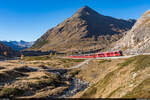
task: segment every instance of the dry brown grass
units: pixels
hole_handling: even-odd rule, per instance
[[[87,90],[83,92],[79,95],[79,94],[77,95],[83,98],[122,98],[120,97],[127,98],[138,98],[136,97],[144,98],[148,98],[149,96],[149,83],[148,78],[150,77],[149,74],[150,67],[149,62],[149,56],[138,56],[136,57],[131,58],[124,60],[113,60],[110,62],[106,62],[103,64],[101,64],[102,68],[103,68],[101,73],[96,75],[98,78],[95,79],[98,81],[93,81],[95,80],[94,76],[93,79],[89,78],[90,76],[89,75],[93,73],[98,72],[98,63],[97,65],[95,64],[99,61],[94,61],[89,64],[92,66],[92,65],[96,67],[94,67],[90,67],[90,71],[87,70],[85,72],[86,75],[85,78],[83,74],[84,73],[79,73],[80,78],[83,75],[83,76],[86,80],[90,80],[92,84],[91,85]],[[135,72],[135,69],[139,69],[137,70]],[[99,66],[99,70],[101,69]],[[88,71],[88,75],[86,72]],[[95,72],[94,70],[96,68]],[[104,73],[104,74],[102,73],[103,71]],[[87,66],[86,68],[88,68]],[[76,97],[75,95],[74,97]],[[140,91],[142,92],[139,92]],[[81,74],[81,76],[80,75]]]
[[[105,75],[105,74],[114,69],[116,68],[118,67],[116,67],[118,63],[121,63],[125,60],[92,60],[88,65],[84,65],[80,70],[79,75],[78,73],[77,77],[82,79],[85,80],[89,81],[93,83],[95,82]]]
[[[52,67],[57,68],[68,68],[75,65],[80,63],[84,61],[85,60],[79,59],[66,59],[55,57],[41,56],[37,57],[25,57],[24,60],[21,61],[24,62],[24,65],[32,66],[36,66],[43,65]]]
[[[12,97],[19,98],[17,97],[24,98],[32,98],[32,97],[36,98],[40,98],[48,96],[56,96],[60,93],[61,93],[66,89],[67,89],[70,84],[67,83],[71,83],[68,80],[61,76],[61,77],[57,74],[52,73],[45,70],[43,69],[48,67],[44,65],[43,64],[44,68],[35,65],[30,67],[25,64],[21,64],[19,63],[23,61],[16,60],[18,61],[13,60],[15,61],[1,62],[0,62],[4,69],[0,70],[0,83],[4,82],[0,86],[0,97]],[[27,64],[30,61],[26,61]],[[74,61],[78,63],[80,61]],[[40,94],[40,93],[45,93],[41,95]],[[63,62],[67,63],[65,61],[65,60]],[[7,66],[10,65],[11,63],[11,66]],[[35,66],[37,67],[34,68],[34,67]],[[33,71],[33,67],[34,69]],[[36,69],[38,70],[35,70]]]
[[[49,66],[47,66],[39,64],[31,64],[31,61],[25,61],[25,64],[20,64],[21,61],[16,61],[0,62],[3,68],[0,72],[0,81],[4,83],[5,84],[1,85],[0,89],[2,92],[2,88],[6,88],[1,95],[7,95],[11,96],[12,95],[12,91],[16,91],[15,97],[22,96],[19,98],[30,98],[34,97],[38,98],[42,98],[47,96],[56,97],[69,87],[71,83],[70,82],[68,78],[67,77],[71,77],[76,77],[86,81],[90,82],[90,86],[86,91],[80,92],[76,95],[72,97],[78,98],[76,97],[104,98],[112,98],[131,97],[135,97],[139,94],[139,97],[149,97],[149,81],[144,80],[148,80],[149,76],[150,67],[149,62],[149,56],[138,56],[131,58],[127,59],[109,60],[93,60],[88,63],[77,69],[68,70],[65,77],[62,77],[51,72],[44,70],[49,68]],[[53,57],[52,61],[57,62],[59,62],[61,66],[64,64],[71,63],[77,64],[81,62],[81,60],[72,60],[56,58],[55,60]],[[28,67],[32,67],[30,66],[37,68],[38,70],[34,71],[29,70]],[[16,92],[20,89],[27,92],[20,94]],[[48,60],[46,61],[41,61],[42,62],[48,62]],[[58,67],[60,68],[64,68],[64,65],[63,67]],[[145,93],[147,95],[145,95],[141,93]],[[139,92],[140,90],[144,92]],[[136,73],[136,76],[133,75]],[[39,62],[39,61],[35,61],[35,62]],[[57,67],[54,68],[57,69]],[[10,66],[7,65],[12,65]]]

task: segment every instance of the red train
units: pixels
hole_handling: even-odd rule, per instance
[[[106,57],[112,57],[119,56],[123,56],[123,55],[122,51],[115,51],[113,52],[106,52],[94,54],[90,54],[80,55],[73,55],[67,56],[70,58],[93,58]]]

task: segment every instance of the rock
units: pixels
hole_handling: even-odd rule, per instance
[[[133,87],[135,85],[131,84],[130,83],[129,87]]]
[[[132,78],[136,78],[137,74],[138,73],[133,73],[133,74]]]
[[[60,96],[58,97],[61,98],[65,98],[70,97],[76,94],[77,92],[85,90],[87,87],[88,89],[89,83],[88,82],[82,81],[79,79],[73,78],[71,82],[71,86],[67,89],[69,90],[64,91],[64,93]]]
[[[123,91],[120,95],[120,97],[122,97],[127,93],[124,92]]]
[[[117,42],[113,44],[114,48],[110,50],[116,50],[120,49],[124,51],[124,53],[129,54],[139,54],[147,52],[148,49],[150,52],[150,10],[149,10],[143,14],[138,20],[130,31],[128,31],[126,35]]]

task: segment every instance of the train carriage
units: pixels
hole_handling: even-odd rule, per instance
[[[110,57],[123,56],[123,55],[122,51],[114,51],[112,52],[106,52],[94,54],[78,55],[73,55],[67,56],[70,58],[95,58],[106,57]]]

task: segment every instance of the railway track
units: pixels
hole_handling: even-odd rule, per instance
[[[70,68],[69,69],[79,68],[86,64],[88,64],[91,60],[96,59],[124,59],[129,58],[140,55],[150,55],[150,53],[144,53],[142,54],[137,54],[128,56],[124,56],[110,57],[106,57],[92,58],[74,58],[64,57],[62,58],[69,59],[87,59],[85,61],[75,66],[73,66]]]

